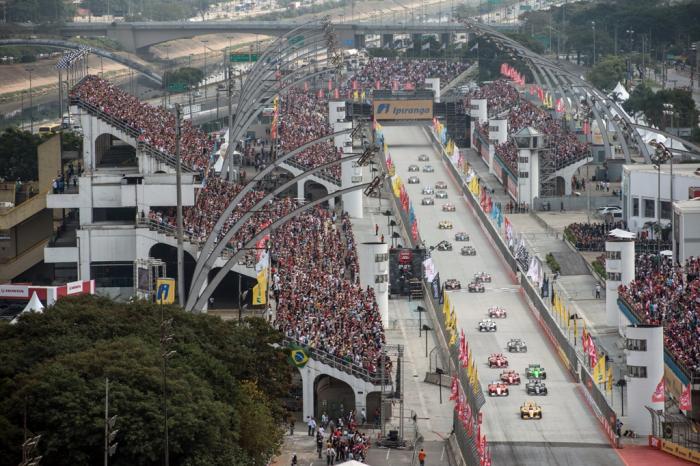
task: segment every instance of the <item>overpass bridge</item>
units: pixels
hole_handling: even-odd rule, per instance
[[[295,29],[306,27],[310,30],[320,30],[321,26],[317,23],[306,23],[287,21],[210,21],[201,22],[171,21],[169,22],[127,22],[97,23],[67,23],[60,27],[59,31],[62,36],[67,37],[81,36],[86,37],[105,36],[120,43],[128,51],[133,52],[156,44],[173,40],[203,35],[222,33],[248,33],[272,36],[281,36]],[[338,36],[340,46],[348,48],[363,47],[365,35],[381,33],[383,42],[392,38],[394,34],[409,34],[413,35],[430,34],[439,34],[446,42],[452,33],[465,32],[464,25],[457,23],[405,23],[401,22],[383,23],[359,22],[344,22],[342,23],[333,23],[333,29]]]

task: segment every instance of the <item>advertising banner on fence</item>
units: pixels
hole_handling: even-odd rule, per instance
[[[431,120],[433,117],[433,100],[373,100],[373,109],[375,120]]]

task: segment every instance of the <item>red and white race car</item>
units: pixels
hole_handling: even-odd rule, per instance
[[[508,367],[508,361],[506,357],[501,353],[493,353],[488,359],[488,363],[490,368],[503,368]]]
[[[494,381],[488,385],[488,392],[489,396],[509,396],[509,389],[507,384],[501,381]]]
[[[504,308],[497,306],[493,306],[488,309],[488,314],[490,318],[506,318],[507,316],[507,312]]]
[[[518,385],[521,383],[520,374],[516,371],[511,369],[509,370],[504,370],[500,375],[500,379],[501,381],[510,385]]]

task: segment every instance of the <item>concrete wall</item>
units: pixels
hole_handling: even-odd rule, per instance
[[[53,179],[61,172],[61,134],[56,134],[40,145],[37,150],[38,166],[38,178],[39,192],[42,193],[49,191],[52,187]]]

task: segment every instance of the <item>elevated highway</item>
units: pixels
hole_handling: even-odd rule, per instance
[[[133,52],[152,45],[177,39],[188,38],[201,35],[231,33],[249,33],[270,36],[281,36],[303,25],[304,23],[288,21],[211,21],[199,22],[174,21],[170,22],[137,22],[89,23],[67,23],[60,28],[59,32],[64,37],[82,36],[87,37],[104,36],[123,44],[124,49]],[[464,25],[457,23],[392,23],[345,22],[341,23],[333,23],[333,29],[338,35],[340,46],[351,48],[358,46],[359,38],[369,34],[377,34],[378,30],[384,35],[403,34],[447,34],[465,31]],[[318,23],[308,23],[309,30],[319,29]]]
[[[502,352],[508,357],[510,367],[520,372],[522,384],[511,387],[510,397],[488,398],[483,408],[483,431],[492,447],[494,464],[539,465],[543,464],[618,465],[622,464],[615,450],[611,448],[597,420],[585,405],[577,385],[563,366],[532,314],[516,280],[506,269],[503,261],[491,244],[475,216],[440,160],[425,132],[414,127],[385,125],[383,131],[398,175],[407,180],[409,164],[425,165],[417,161],[420,153],[428,154],[435,173],[415,173],[422,183],[405,185],[417,216],[420,235],[428,247],[444,240],[452,242],[454,251],[432,251],[432,257],[443,281],[449,278],[460,279],[464,291],[450,292],[449,298],[456,308],[458,327],[463,328],[475,357],[481,382],[484,388],[500,374],[501,370],[488,368],[487,359],[491,353]],[[525,393],[525,369],[529,363],[541,363],[547,373],[548,396],[532,397]],[[433,186],[438,181],[448,182],[448,200],[437,200],[434,206],[421,206],[422,188],[428,185]],[[497,320],[497,333],[482,333],[478,332],[478,322],[488,317],[487,308],[495,305],[506,308],[509,317]],[[490,273],[494,279],[486,287],[485,293],[469,294],[465,288],[475,273],[482,271]],[[533,399],[543,407],[543,420],[520,420],[519,407],[526,400]],[[512,338],[520,338],[526,341],[528,353],[507,354],[507,341]],[[475,246],[477,256],[461,256],[459,250],[465,244]],[[463,231],[471,235],[468,243],[454,242],[454,233]],[[438,230],[439,220],[451,220],[455,227],[451,230]],[[455,204],[456,212],[442,212],[442,205],[447,202]]]

